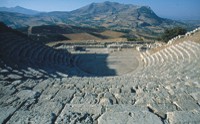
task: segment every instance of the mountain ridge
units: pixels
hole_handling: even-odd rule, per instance
[[[21,13],[21,14],[34,15],[41,13],[40,12],[35,10],[29,9],[19,6],[14,6],[16,7],[0,7],[0,11],[2,12],[3,11],[8,12]]]

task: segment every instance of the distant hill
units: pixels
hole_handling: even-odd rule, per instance
[[[23,14],[19,13],[5,12],[0,12],[0,21],[5,23],[8,26],[14,28],[19,28],[23,27],[36,26],[42,25],[55,24],[52,20],[51,16],[36,16]]]
[[[39,12],[34,10],[28,9],[18,6],[14,7],[9,7],[11,8],[5,7],[0,7],[0,11],[9,12],[19,13],[24,14],[31,15],[35,15],[39,13],[41,12]]]
[[[194,25],[200,27],[200,20],[180,20],[180,22],[186,23],[190,25]],[[192,28],[191,30],[193,30]]]
[[[174,26],[189,27],[185,23],[167,19],[161,18],[155,14],[151,8],[147,6],[139,6],[128,4],[122,4],[114,2],[105,2],[101,3],[93,3],[73,11],[67,12],[58,12],[40,13],[36,15],[31,15],[15,13],[0,12],[0,21],[4,22],[9,26],[15,28],[32,26],[62,24],[80,26],[95,27],[99,26],[126,33],[127,37],[131,36],[130,38],[134,37],[138,37],[151,38],[153,39],[163,32],[165,28],[174,27]]]
[[[113,2],[106,2],[102,3],[93,3],[91,4],[71,12],[72,16],[75,16],[75,20],[78,21],[79,21],[86,23],[89,21],[94,23],[98,22],[98,23],[107,27],[115,27],[122,26],[126,28],[142,26],[142,27],[149,26],[156,26],[161,24],[161,23],[166,21],[166,20],[159,17],[152,11],[150,7],[144,6],[138,6],[126,4],[122,4]],[[82,19],[80,20],[76,17],[80,17]]]

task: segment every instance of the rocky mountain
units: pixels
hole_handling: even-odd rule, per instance
[[[28,9],[18,6],[14,7],[9,7],[11,8],[5,7],[0,7],[0,11],[9,12],[19,13],[24,14],[31,15],[35,15],[39,13],[41,12],[39,12],[34,10]]]
[[[122,4],[110,2],[106,2],[102,3],[93,3],[89,5],[76,10],[71,12],[72,15],[76,17],[78,16],[82,18],[80,21],[84,22],[91,21],[98,22],[102,25],[107,26],[115,26],[119,25],[125,27],[132,27],[143,26],[158,25],[166,21],[166,20],[159,17],[152,11],[150,7],[144,6],[139,6]]]
[[[27,26],[49,25],[56,24],[67,24],[79,26],[85,26],[94,27],[98,26],[105,27],[110,29],[123,31],[127,31],[140,37],[139,35],[144,35],[153,36],[162,32],[166,28],[177,26],[187,26],[186,24],[179,22],[171,20],[158,17],[149,6],[139,6],[128,4],[122,4],[114,2],[107,2],[109,1],[101,3],[93,3],[73,11],[67,12],[56,12],[42,13],[35,15],[26,15],[15,13],[10,13],[0,12],[0,20],[10,26],[15,28]]]
[[[41,12],[38,11],[24,8],[20,6],[15,6],[17,7],[9,7],[11,8],[5,7],[0,7],[0,11],[3,12],[11,12],[24,14],[31,15],[35,15]]]

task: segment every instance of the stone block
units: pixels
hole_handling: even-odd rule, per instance
[[[162,124],[162,123],[161,119],[154,114],[151,113],[147,111],[138,111],[134,112],[106,112],[101,116],[100,116],[98,120],[98,124]]]
[[[185,123],[190,124],[199,124],[200,122],[200,113],[198,112],[194,112],[180,111],[177,111],[173,112],[168,112],[167,115],[167,121],[171,124],[187,124]]]

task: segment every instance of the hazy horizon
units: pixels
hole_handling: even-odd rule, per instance
[[[154,0],[127,0],[108,0],[111,2],[117,2],[123,4],[130,4],[143,6],[143,5],[151,7],[154,12],[159,16],[165,18],[180,20],[200,20],[200,9],[199,4],[200,6],[200,0],[175,0],[177,1],[171,0],[166,1]],[[21,1],[13,0],[1,0],[0,2],[0,6],[3,7],[11,7],[20,6],[25,8],[43,12],[60,11],[72,11],[92,3],[101,3],[106,1],[102,0],[89,0],[85,1],[81,0],[58,0],[60,1],[52,0],[42,0],[44,1],[38,0],[19,0]]]

